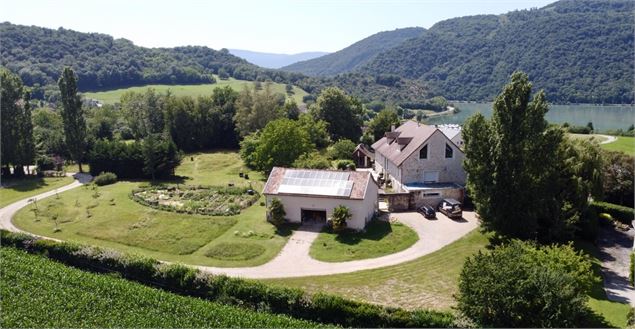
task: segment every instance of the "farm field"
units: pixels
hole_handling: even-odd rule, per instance
[[[488,244],[487,236],[476,230],[436,252],[406,263],[382,268],[351,273],[323,276],[296,278],[263,280],[266,282],[282,286],[302,288],[314,293],[322,291],[341,295],[350,298],[390,306],[397,306],[408,309],[427,308],[447,311],[456,305],[452,296],[458,292],[458,282],[461,269],[466,258],[480,250],[484,250]],[[614,327],[625,327],[629,305],[607,300],[601,281],[593,287],[589,302],[591,309],[602,316]],[[590,244],[585,244],[579,247],[590,254],[597,270],[598,270],[597,248]]]
[[[143,92],[148,88],[152,88],[161,93],[165,93],[169,90],[173,95],[180,96],[189,96],[196,97],[202,95],[211,95],[213,88],[228,86],[237,91],[243,90],[245,86],[252,86],[254,81],[241,80],[237,80],[233,78],[226,80],[221,80],[215,75],[217,82],[213,84],[187,85],[149,85],[125,88],[107,91],[91,92],[81,93],[85,98],[96,99],[101,101],[106,104],[113,104],[119,102],[122,94],[128,91]],[[297,104],[302,104],[303,96],[309,94],[295,85],[293,89],[294,94],[292,96]],[[281,93],[286,95],[285,84],[277,83],[272,83],[271,88],[273,92]]]
[[[612,151],[617,151],[625,153],[631,156],[635,156],[635,137],[618,136],[617,141],[610,143],[600,145],[604,149]]]
[[[73,177],[47,177],[43,178],[37,177],[27,177],[29,178],[17,179],[4,179],[2,183],[4,187],[0,188],[0,208],[17,201],[48,191],[67,185],[73,182]]]
[[[390,223],[383,221],[374,221],[369,223],[364,233],[348,232],[339,235],[334,233],[324,231],[320,233],[318,237],[311,246],[310,253],[311,257],[321,261],[332,262],[340,262],[378,257],[398,252],[407,248],[414,244],[418,239],[417,233],[405,225],[398,223]]]
[[[278,230],[265,220],[265,207],[260,205],[263,196],[253,205],[241,211],[237,216],[206,216],[157,210],[134,201],[129,197],[132,190],[148,183],[137,181],[122,181],[102,187],[84,186],[44,200],[19,211],[13,221],[17,227],[40,235],[106,247],[133,253],[142,254],[162,260],[209,266],[254,266],[262,264],[273,258],[284,245],[291,234],[290,230]],[[233,171],[243,166],[236,152],[219,152],[188,156],[176,171],[181,176],[176,183],[215,185],[226,186],[228,182],[244,185],[250,184]],[[250,172],[254,189],[259,192],[262,187],[261,176]],[[229,245],[234,252],[228,255],[222,250]],[[211,173],[204,179],[198,179],[204,172]],[[223,168],[217,171],[213,168]]]
[[[305,328],[319,326],[315,323],[295,319],[285,316],[247,310],[190,297],[181,296],[109,275],[92,273],[69,267],[40,256],[34,255],[12,248],[2,247],[0,251],[3,269],[0,274],[0,289],[2,296],[0,303],[2,310],[0,321],[3,327],[119,327],[177,328],[190,327],[216,327],[220,328],[233,327],[286,327]]]

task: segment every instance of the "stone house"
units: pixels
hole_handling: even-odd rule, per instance
[[[424,125],[414,121],[408,121],[388,133],[371,147],[375,150],[375,171],[382,174],[385,180],[390,182],[393,191],[402,194],[409,194],[408,209],[413,209],[425,204],[436,207],[443,198],[452,198],[463,201],[466,175],[462,165],[464,154],[460,147],[438,128],[436,126]]]

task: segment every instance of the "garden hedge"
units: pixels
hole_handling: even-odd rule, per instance
[[[0,234],[3,246],[12,246],[32,253],[41,254],[66,264],[80,268],[100,272],[114,272],[125,278],[184,295],[193,296],[228,304],[320,322],[352,327],[452,327],[455,319],[453,313],[428,310],[411,311],[349,300],[342,297],[319,293],[311,296],[299,289],[271,286],[255,281],[208,274],[193,268],[178,264],[166,264],[150,258],[130,255],[107,249],[64,242],[59,242],[43,239],[26,234],[9,232],[1,229]]]
[[[592,202],[591,207],[595,209],[598,214],[604,213],[608,213],[615,219],[625,224],[630,225],[635,218],[635,209],[619,205],[603,202]]]

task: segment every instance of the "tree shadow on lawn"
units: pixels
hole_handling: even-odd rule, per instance
[[[336,236],[335,240],[341,243],[349,245],[354,245],[359,244],[362,240],[369,240],[378,241],[382,239],[388,235],[392,232],[392,227],[390,223],[386,221],[380,220],[375,220],[370,222],[365,231],[359,232],[351,230],[346,230],[342,232]],[[326,228],[325,232],[332,234],[336,234],[331,231],[330,229]]]
[[[298,229],[301,225],[297,223],[284,223],[284,224],[277,226],[276,229],[275,234],[282,237],[286,237],[290,236],[293,232],[293,231]]]
[[[42,177],[32,176],[26,176],[22,178],[2,178],[2,188],[19,192],[26,192],[34,190],[48,185]]]

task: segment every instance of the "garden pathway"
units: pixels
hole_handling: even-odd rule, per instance
[[[268,263],[254,267],[227,268],[203,266],[195,266],[201,270],[210,273],[255,279],[296,277],[339,274],[394,265],[413,260],[438,250],[464,236],[478,226],[478,219],[475,213],[465,211],[463,221],[453,221],[438,212],[438,220],[428,220],[418,213],[414,212],[392,214],[391,217],[395,217],[402,223],[412,228],[419,235],[419,240],[409,248],[393,254],[370,259],[333,263],[324,262],[313,259],[309,256],[310,246],[320,233],[320,226],[303,226],[294,232],[287,243],[276,257]],[[75,174],[76,181],[63,187],[21,200],[0,209],[0,228],[16,232],[23,232],[12,224],[11,219],[17,211],[33,202],[80,186],[92,179],[91,175],[81,174]]]

